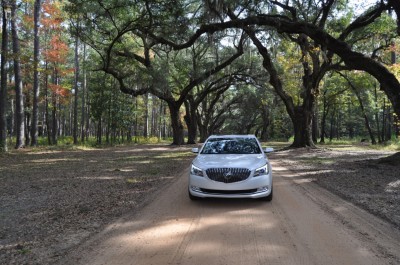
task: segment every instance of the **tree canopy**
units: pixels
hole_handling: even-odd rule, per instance
[[[264,139],[286,139],[293,137],[292,147],[313,146],[319,140],[324,143],[326,137],[369,137],[373,143],[387,141],[398,134],[398,118],[400,114],[400,96],[399,69],[396,60],[400,22],[400,8],[397,0],[359,2],[348,0],[301,1],[295,0],[276,1],[186,0],[163,1],[155,0],[73,0],[67,1],[48,0],[43,1],[3,1],[3,15],[7,12],[5,6],[9,3],[16,3],[15,29],[22,40],[21,51],[14,50],[13,64],[20,65],[22,85],[24,89],[24,111],[14,121],[27,126],[20,127],[17,142],[21,148],[21,138],[35,142],[36,135],[47,136],[49,144],[56,144],[58,137],[74,134],[74,144],[78,141],[78,130],[83,141],[93,134],[100,143],[104,134],[107,139],[149,137],[163,138],[171,136],[173,144],[191,143],[215,133],[252,133]],[[1,109],[2,145],[7,141],[3,135],[14,135],[13,95],[7,84],[14,89],[14,81],[19,80],[16,67],[14,71],[4,69],[2,88],[9,91],[1,99],[7,98]],[[4,51],[8,51],[8,43],[17,43],[17,38],[7,40],[7,28],[3,29]],[[36,36],[34,50],[29,49],[30,36]],[[28,60],[30,54],[35,54],[33,61]],[[8,23],[6,15],[2,23]]]

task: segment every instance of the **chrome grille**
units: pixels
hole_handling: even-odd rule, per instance
[[[212,180],[220,182],[228,183],[232,183],[242,181],[246,179],[250,176],[251,171],[249,169],[243,168],[210,168],[206,170],[207,176]]]

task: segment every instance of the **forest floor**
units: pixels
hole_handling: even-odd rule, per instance
[[[72,250],[100,231],[107,225],[128,213],[136,212],[155,198],[159,190],[176,180],[189,165],[194,156],[190,151],[190,146],[176,147],[165,145],[136,145],[130,146],[90,150],[81,150],[69,148],[65,150],[57,150],[42,149],[13,151],[0,157],[0,259],[2,264],[53,264]],[[278,160],[304,181],[312,181],[394,225],[400,230],[400,159],[383,159],[394,152],[370,150],[366,147],[337,146],[333,149],[323,148],[315,150],[309,149],[283,150],[270,154],[270,160]]]

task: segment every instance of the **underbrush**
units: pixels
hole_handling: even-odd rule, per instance
[[[101,148],[121,146],[128,146],[138,144],[169,144],[172,142],[172,138],[162,139],[155,137],[142,137],[144,136],[133,137],[129,140],[125,138],[123,139],[108,139],[108,142],[106,138],[107,137],[103,137],[101,143],[98,142],[96,137],[90,137],[83,142],[82,143],[80,137],[78,144],[74,145],[72,136],[68,136],[64,137],[59,137],[57,140],[57,144],[49,144],[47,137],[38,137],[38,146],[27,146],[24,148],[33,151],[52,150],[56,151],[75,150],[91,150]],[[15,141],[15,137],[7,140],[8,148],[9,151],[14,150],[16,139]]]

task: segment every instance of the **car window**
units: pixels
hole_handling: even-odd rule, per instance
[[[255,138],[210,138],[205,144],[201,154],[260,154],[261,150]]]

